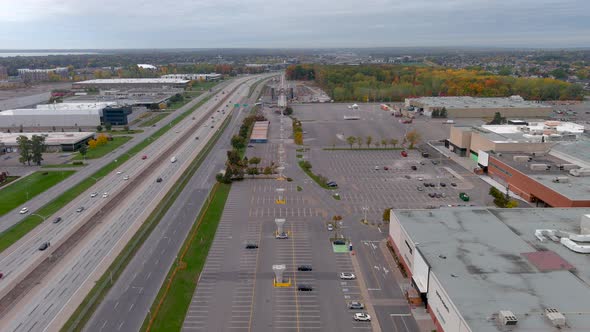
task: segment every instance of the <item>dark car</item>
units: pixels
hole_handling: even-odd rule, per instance
[[[62,221],[62,218],[61,217],[57,217],[53,222],[55,224],[56,224]]]
[[[341,239],[336,239],[338,240],[334,240],[333,243],[335,245],[345,245],[346,243],[346,241]]]
[[[432,164],[434,165],[438,165],[440,163],[438,161],[434,160],[432,160]]]
[[[248,144],[247,147],[254,147],[254,145],[250,144]]]
[[[442,182],[439,184],[441,187],[446,187],[446,184]]]
[[[429,183],[425,182],[423,184],[424,187],[429,187]]]
[[[158,177],[156,181],[157,182],[159,183],[162,182],[162,178],[160,177]]]
[[[428,196],[432,198],[435,198],[436,196],[436,194],[434,193],[428,193]]]
[[[298,271],[312,271],[312,266],[310,265],[299,265],[298,267]]]
[[[312,291],[313,289],[314,288],[310,285],[306,284],[299,284],[298,286],[298,290],[301,291]]]
[[[49,249],[50,243],[51,242],[46,242],[42,243],[38,249],[39,251],[43,251],[47,249],[48,247]]]
[[[214,128],[214,126],[212,124],[210,128]]]
[[[255,243],[247,243],[245,248],[248,249],[257,249],[258,247],[259,246]]]
[[[197,136],[196,135],[195,140],[198,140],[200,138]]]
[[[449,184],[453,187],[456,187],[457,185],[457,184],[453,182]]]
[[[413,165],[411,167],[412,170],[417,170],[417,166]]]
[[[335,182],[331,181],[329,182],[328,182],[325,184],[329,187],[336,187],[338,186]]]

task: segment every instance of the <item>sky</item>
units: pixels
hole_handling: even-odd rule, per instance
[[[97,49],[128,48],[282,48],[445,46],[480,46],[557,48],[590,46],[590,0],[296,0],[21,0],[0,0],[0,49]]]

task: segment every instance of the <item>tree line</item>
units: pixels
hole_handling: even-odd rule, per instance
[[[382,147],[386,148],[390,145],[395,149],[399,143],[400,143],[398,139],[393,138],[389,139],[383,138],[380,140],[375,139],[370,135],[365,137],[359,136],[347,136],[345,140],[350,147],[351,150],[356,143],[359,149],[365,144],[368,150],[372,145],[376,148]],[[409,149],[413,149],[418,142],[421,138],[421,135],[415,130],[410,130],[403,139],[402,146],[409,142]]]
[[[20,135],[17,139],[17,141],[19,152],[19,162],[23,164],[23,165],[28,164],[30,167],[31,162],[36,165],[40,166],[43,159],[42,154],[45,150],[45,137],[43,136],[33,135],[31,139],[24,135]]]
[[[573,84],[549,78],[523,78],[508,76],[495,75],[480,69],[457,69],[414,66],[392,65],[364,65],[358,66],[336,65],[318,65],[305,64],[289,66],[286,71],[287,78],[291,80],[314,80],[336,101],[402,101],[406,98],[421,96],[454,96],[503,97],[518,95],[530,100],[570,100],[583,98],[583,88],[578,84]]]

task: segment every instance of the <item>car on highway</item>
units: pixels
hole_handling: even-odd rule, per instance
[[[125,180],[129,180],[129,176],[127,175],[122,179]]]
[[[80,207],[77,209],[76,210],[77,213],[82,213],[80,212],[84,211],[85,208],[83,206],[81,207]]]
[[[333,225],[332,224],[328,224],[327,229],[329,231],[333,231]]]
[[[442,182],[438,184],[441,186],[439,187],[446,187],[446,183]]]
[[[54,219],[53,222],[55,224],[56,224],[62,221],[62,218],[60,217],[58,217]]]
[[[382,168],[385,170],[389,170],[389,167],[385,166]]]
[[[141,159],[143,160],[147,159],[147,155],[143,155]]]
[[[195,140],[199,140],[199,137],[197,136],[196,135]]]
[[[104,194],[103,192],[102,198],[107,198],[108,197],[108,193],[106,191]]]
[[[98,194],[98,192],[94,192],[92,193],[91,193],[90,197],[93,198],[97,196]]]
[[[247,243],[245,247],[247,249],[256,249],[258,248],[258,244],[254,243]]]
[[[417,166],[413,165],[412,164],[411,169],[415,171],[416,169],[417,171]]]
[[[19,212],[21,214],[25,214],[29,212],[29,209],[27,207],[23,207]]]
[[[50,243],[51,242],[45,242],[41,244],[38,249],[39,251],[43,251],[47,249],[48,247],[49,249]]]
[[[348,308],[352,310],[360,310],[364,309],[364,304],[358,301],[350,301],[352,302],[348,302]]]
[[[277,240],[278,239],[288,239],[288,237],[287,233],[283,232],[281,233],[280,233],[275,236]]]
[[[375,170],[379,170],[381,168],[379,166],[375,166],[374,168]]]
[[[352,280],[356,279],[356,277],[353,273],[345,272],[341,272],[340,275],[340,279],[347,280]]]
[[[162,178],[160,177],[158,177],[156,181],[157,182],[159,183],[162,182]]]
[[[313,289],[313,287],[311,285],[307,284],[299,284],[297,288],[299,292],[300,291],[312,291]]]
[[[176,156],[173,156],[170,160],[171,163],[175,163],[177,160]]]
[[[371,316],[369,314],[365,313],[355,313],[353,317],[355,321],[371,321]]]
[[[299,271],[311,271],[313,270],[311,265],[299,265],[297,269]]]
[[[117,171],[116,174],[119,175],[123,173],[123,171]]]

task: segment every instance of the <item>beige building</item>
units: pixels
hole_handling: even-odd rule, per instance
[[[410,98],[405,100],[406,107],[411,107],[427,116],[431,116],[433,111],[445,109],[449,118],[493,118],[495,113],[498,112],[504,117],[541,118],[546,118],[551,114],[552,108],[539,102],[525,100],[519,96],[513,96],[505,98],[500,98],[496,97],[490,98],[480,98],[464,96],[458,97],[432,97]]]

